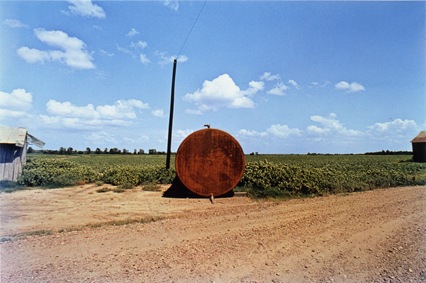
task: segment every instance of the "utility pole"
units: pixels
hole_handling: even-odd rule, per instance
[[[174,60],[173,71],[172,79],[171,98],[170,110],[169,121],[168,140],[167,153],[166,165],[166,169],[169,169],[170,167],[171,144],[172,138],[172,131],[173,119],[174,101],[174,97],[175,81],[176,71],[177,59]]]

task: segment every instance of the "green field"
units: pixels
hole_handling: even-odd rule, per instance
[[[267,197],[284,198],[288,197],[360,191],[388,187],[426,184],[426,164],[411,162],[411,155],[247,155],[245,172],[239,184],[235,190],[248,191],[253,197]],[[147,184],[171,183],[176,176],[174,165],[174,155],[171,159],[171,169],[165,170],[166,155],[110,155],[96,154],[74,155],[55,155],[29,154],[27,164],[18,183],[23,186],[34,186],[57,187],[72,185],[79,181],[100,182],[118,185],[129,183],[134,185]]]

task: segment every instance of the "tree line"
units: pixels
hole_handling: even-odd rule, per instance
[[[59,150],[36,150],[29,146],[27,153],[35,153],[50,154],[63,155],[86,154],[118,154],[127,155],[125,154],[142,155],[146,152],[142,149],[138,149],[140,150],[135,149],[131,151],[124,148],[123,150],[116,148],[109,148],[111,149],[106,148],[103,150],[97,147],[94,151],[88,146],[85,151],[80,150],[76,150],[71,147],[66,148],[61,146]],[[163,151],[158,151],[155,149],[149,149],[148,154],[167,154]]]

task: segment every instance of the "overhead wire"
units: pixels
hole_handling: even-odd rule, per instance
[[[206,4],[207,0],[205,0],[202,7],[199,12],[192,26],[183,43],[181,48],[180,49],[176,58],[177,60],[180,55],[187,41],[195,26],[204,8]]]

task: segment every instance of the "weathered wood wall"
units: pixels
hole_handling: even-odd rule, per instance
[[[26,161],[26,146],[22,147],[18,147],[12,144],[0,144],[0,181],[6,180],[11,181],[17,181],[19,176]]]

